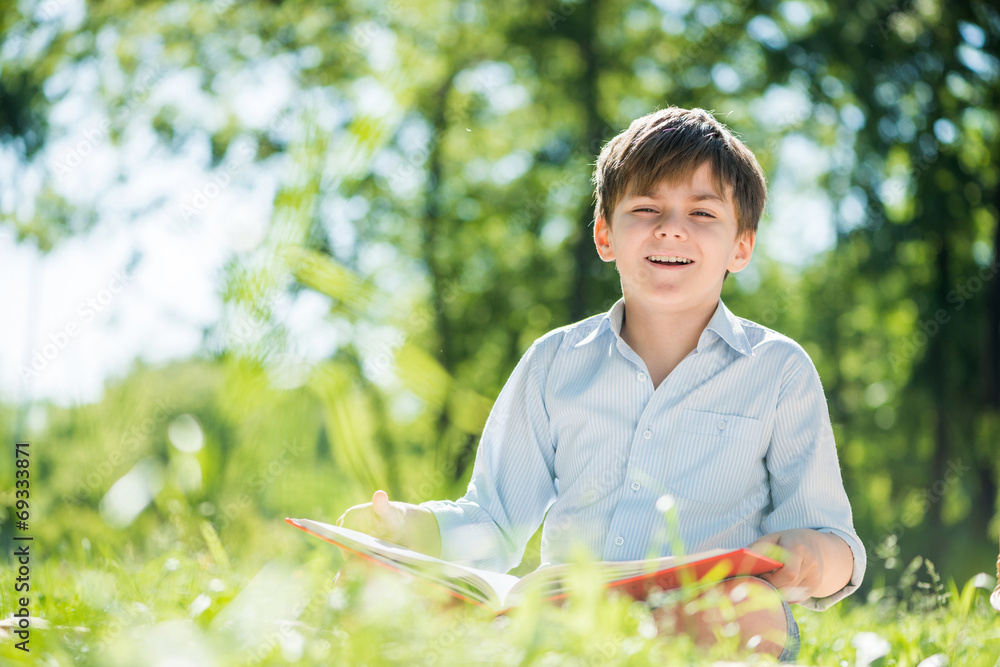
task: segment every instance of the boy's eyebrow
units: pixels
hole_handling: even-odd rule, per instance
[[[699,202],[709,200],[725,204],[726,200],[721,196],[714,192],[701,192],[697,193],[694,193],[687,198],[692,201]],[[656,193],[646,192],[630,193],[632,192],[626,194],[625,199],[645,198],[656,199]]]
[[[716,193],[714,192],[705,192],[701,193],[696,193],[689,198],[693,200],[698,201],[713,200],[717,201],[721,203],[725,203],[725,199]]]

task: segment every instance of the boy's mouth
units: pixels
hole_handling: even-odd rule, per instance
[[[693,264],[695,261],[679,256],[659,255],[646,256],[646,260],[659,268],[672,269],[676,269]]]

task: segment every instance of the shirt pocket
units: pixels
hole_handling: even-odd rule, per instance
[[[736,415],[683,409],[678,422],[676,436],[672,438],[674,449],[668,476],[672,490],[680,496],[704,503],[717,505],[732,504],[744,496],[751,484],[759,484],[765,479],[760,442],[762,423],[757,419]]]

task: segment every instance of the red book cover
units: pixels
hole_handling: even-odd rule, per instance
[[[607,587],[622,591],[639,600],[644,600],[654,587],[664,590],[678,588],[687,583],[703,580],[709,575],[712,581],[737,576],[754,576],[781,568],[783,563],[744,548],[651,573],[611,582]]]

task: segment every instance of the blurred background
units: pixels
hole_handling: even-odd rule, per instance
[[[733,311],[795,338],[811,354],[826,388],[845,482],[870,560],[867,587],[893,581],[916,554],[931,560],[942,575],[963,581],[996,560],[1000,439],[1000,188],[1000,13],[993,3],[904,0],[849,2],[839,0],[490,3],[452,0],[407,2],[25,0],[0,4],[0,429],[0,479],[12,480],[14,440],[32,443],[35,534],[51,557],[85,561],[95,551],[153,559],[178,554],[250,570],[303,542],[281,519],[296,515],[329,521],[379,488],[410,502],[462,495],[489,408],[523,351],[544,332],[606,310],[620,295],[618,275],[593,249],[591,172],[601,146],[637,117],[669,105],[710,109],[756,153],[768,176],[770,195],[751,267],[727,280],[722,297]],[[13,485],[4,484],[0,542],[11,545]],[[538,562],[530,548],[523,569]]]

